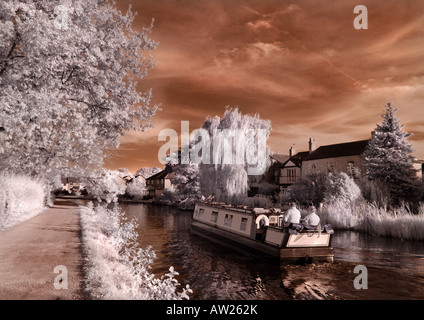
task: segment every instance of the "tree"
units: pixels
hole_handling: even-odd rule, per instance
[[[36,0],[32,1],[12,0],[0,1],[0,168],[32,175],[53,175],[55,170],[65,171],[69,168],[79,171],[101,166],[107,151],[119,146],[118,138],[128,130],[142,130],[149,126],[149,121],[158,108],[149,106],[151,91],[140,93],[137,89],[137,80],[142,79],[154,64],[150,53],[157,45],[149,37],[151,26],[139,32],[132,30],[131,25],[135,16],[130,10],[124,15],[115,8],[112,0]]]
[[[286,196],[288,200],[297,202],[303,205],[313,205],[317,206],[324,201],[327,189],[328,183],[328,174],[323,172],[317,171],[319,172],[312,172],[303,178],[297,183],[289,187],[287,196]]]
[[[330,203],[336,201],[340,201],[346,203],[350,203],[358,199],[361,195],[361,191],[360,189],[353,179],[343,172],[335,172],[337,173],[330,172],[327,177],[327,181],[325,189],[325,202]]]
[[[390,102],[385,107],[384,113],[382,114],[383,120],[381,124],[377,126],[370,139],[363,156],[363,164],[367,177],[373,181],[379,181],[387,185],[389,191],[392,198],[393,204],[398,205],[403,200],[409,200],[414,191],[417,179],[416,173],[413,164],[414,158],[412,155],[413,150],[409,138],[412,134],[406,132],[396,116],[397,109],[393,108]]]
[[[118,197],[124,194],[126,190],[126,184],[124,180],[120,178],[116,171],[101,168],[101,169],[93,171],[90,176],[84,178],[83,180],[85,185],[87,186],[88,192],[100,202],[103,200],[109,203],[118,201]]]
[[[258,114],[252,115],[248,114],[244,115],[240,112],[238,108],[227,108],[226,110],[222,119],[218,116],[212,117],[207,117],[202,129],[206,130],[211,139],[210,148],[209,150],[202,149],[202,156],[204,151],[211,155],[210,164],[203,161],[199,164],[200,184],[202,195],[208,197],[214,193],[216,200],[236,203],[241,198],[247,197],[248,189],[248,175],[262,175],[265,171],[268,164],[270,149],[265,145],[271,131],[271,122],[260,118]],[[225,158],[231,160],[226,163]],[[256,170],[251,170],[253,166]]]
[[[174,202],[182,209],[194,209],[195,203],[201,199],[200,183],[199,168],[199,164],[191,162],[188,164],[178,164],[172,167],[175,174],[172,184],[175,189],[174,192]]]
[[[142,167],[144,168],[140,168],[136,173],[135,176],[141,176],[145,179],[146,179],[161,171],[162,171],[162,169],[158,167]]]
[[[138,177],[133,177],[133,179],[129,182],[128,182],[126,186],[125,195],[135,200],[141,200],[147,193],[146,184],[144,178],[137,176]]]

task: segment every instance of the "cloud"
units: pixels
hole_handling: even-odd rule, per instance
[[[272,28],[272,26],[270,22],[266,20],[258,20],[254,22],[248,22],[247,25],[250,28],[256,31],[256,30],[261,29],[263,28],[268,29]]]
[[[369,15],[369,30],[356,30],[353,26],[355,1],[299,0],[290,5],[280,0],[207,0],[203,1],[187,0],[145,0],[141,1],[117,0],[118,5],[125,10],[132,1],[133,9],[139,12],[135,22],[137,27],[149,25],[151,18],[155,18],[152,38],[161,43],[153,53],[159,65],[142,81],[143,88],[153,88],[153,103],[161,103],[163,110],[155,116],[156,129],[139,135],[131,132],[123,138],[122,147],[148,149],[144,156],[152,160],[158,147],[157,134],[161,128],[167,127],[179,130],[180,120],[189,120],[191,129],[200,126],[207,115],[222,115],[226,105],[239,106],[243,113],[259,112],[264,119],[271,119],[273,129],[269,141],[271,149],[285,153],[293,142],[300,148],[310,136],[315,136],[321,145],[366,138],[380,121],[383,107],[389,100],[400,106],[399,115],[410,132],[418,132],[414,137],[415,147],[424,159],[424,144],[423,129],[416,121],[421,118],[424,99],[424,53],[422,49],[424,45],[424,1],[391,1],[383,0],[365,1]],[[122,157],[130,157],[124,148]]]

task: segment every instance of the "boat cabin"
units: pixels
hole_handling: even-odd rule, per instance
[[[229,244],[245,251],[253,251],[257,253],[285,259],[315,258],[317,260],[333,261],[333,249],[330,244],[333,232],[331,226],[327,225],[323,227],[312,228],[299,224],[284,226],[283,221],[284,216],[279,210],[273,209],[269,210],[260,208],[236,207],[224,204],[210,203],[199,203],[195,206],[192,225],[192,232],[216,242]]]

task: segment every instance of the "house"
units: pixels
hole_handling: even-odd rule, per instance
[[[172,185],[172,181],[175,175],[175,174],[170,166],[167,166],[165,169],[154,175],[146,179],[146,187],[150,196],[157,196],[163,194],[164,191]]]
[[[302,176],[302,163],[305,158],[309,155],[308,151],[296,153],[294,147],[292,146],[289,152],[289,159],[284,163],[280,166],[279,175],[279,179],[280,191],[287,189],[287,187],[298,182]]]
[[[279,184],[279,179],[280,175],[279,171],[281,166],[289,159],[289,155],[286,155],[275,153],[271,155],[270,154],[271,164],[267,172],[267,182],[275,184]]]
[[[302,174],[305,176],[315,172],[344,172],[350,175],[354,175],[356,169],[362,170],[362,155],[365,149],[368,144],[368,140],[357,141],[323,146],[311,151],[309,154],[302,162]]]
[[[309,150],[296,153],[293,146],[289,151],[289,158],[280,168],[279,184],[280,188],[283,192],[290,186],[296,183],[302,178],[307,176],[312,173],[321,172],[329,172],[334,171],[345,172],[353,176],[356,171],[355,168],[362,169],[362,155],[368,143],[368,140],[363,140],[351,142],[316,147],[316,143],[315,139],[310,138],[309,143]]]
[[[424,181],[424,160],[420,160],[416,159],[414,161],[414,169],[416,170],[418,178]]]

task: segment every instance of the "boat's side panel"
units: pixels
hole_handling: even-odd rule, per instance
[[[330,245],[330,241],[331,235],[326,233],[310,232],[304,232],[296,234],[298,235],[293,234],[289,237],[287,242],[286,247],[290,248],[297,247],[327,247]]]
[[[221,244],[225,243],[232,246],[236,248],[242,246],[244,251],[248,251],[247,247],[248,248],[252,249],[259,253],[269,255],[277,258],[280,256],[279,252],[279,248],[270,246],[255,240],[245,237],[241,237],[231,232],[221,229],[206,225],[200,222],[193,221],[191,227],[192,232],[213,241]]]
[[[206,206],[202,206],[196,205],[195,208],[194,212],[193,219],[209,225],[216,226],[217,217],[218,213],[218,210],[211,207]]]
[[[248,212],[229,210],[224,208],[220,208],[204,205],[196,205],[193,217],[193,219],[206,224],[212,226],[225,230],[236,233],[236,234],[254,239],[256,235],[256,225],[254,219],[254,215]]]

